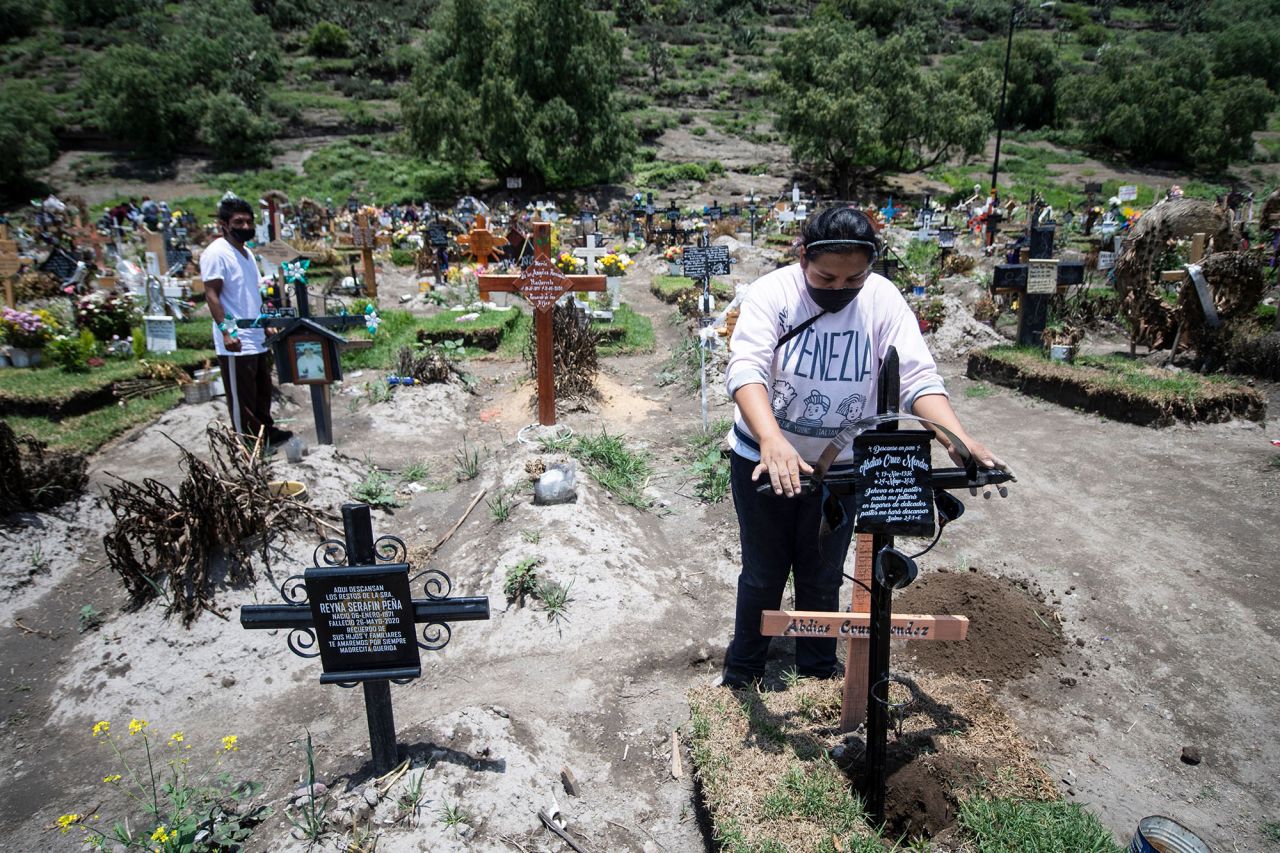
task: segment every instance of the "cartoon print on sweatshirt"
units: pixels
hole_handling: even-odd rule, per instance
[[[821,426],[823,418],[830,409],[831,399],[814,388],[804,400],[804,411],[801,417],[797,419],[797,423],[808,426]]]
[[[859,420],[862,416],[865,406],[866,399],[864,395],[856,393],[843,400],[836,410],[844,419],[839,426],[844,427]]]
[[[771,403],[771,407],[776,418],[780,420],[784,419],[791,404],[797,395],[796,389],[789,383],[782,380],[778,380],[774,382]]]

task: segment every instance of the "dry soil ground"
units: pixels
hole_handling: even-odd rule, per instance
[[[530,504],[525,462],[542,454],[515,439],[531,418],[522,365],[490,358],[473,361],[478,393],[452,388],[403,388],[391,402],[369,403],[361,385],[377,374],[352,375],[334,401],[336,449],[318,448],[296,469],[278,461],[282,473],[307,482],[317,505],[334,508],[373,464],[393,471],[423,459],[444,489],[406,492],[404,508],[375,515],[375,531],[402,535],[413,548],[435,542],[480,490],[514,489],[516,506],[505,523],[494,522],[483,501],[429,565],[450,573],[456,594],[490,596],[492,620],[458,625],[445,651],[424,654],[424,678],[393,689],[399,740],[416,760],[430,764],[417,828],[384,826],[378,850],[562,848],[535,817],[555,799],[572,829],[595,850],[702,850],[706,844],[687,767],[679,780],[670,775],[670,735],[687,721],[686,689],[714,679],[730,632],[737,547],[732,507],[694,501],[682,452],[700,422],[698,396],[656,380],[680,336],[670,309],[647,294],[648,264],[627,279],[627,299],[655,322],[657,352],[605,360],[604,401],[562,419],[578,432],[619,434],[654,456],[653,511],[624,507],[583,475],[578,504],[543,509]],[[1004,390],[970,397],[961,360],[942,364],[961,418],[1010,463],[1020,478],[1007,501],[975,499],[924,564],[924,570],[962,567],[1037,582],[1058,614],[1071,652],[1026,677],[992,686],[1069,797],[1088,803],[1123,840],[1147,814],[1169,814],[1197,830],[1218,850],[1275,850],[1258,827],[1280,819],[1278,581],[1277,530],[1280,477],[1268,429],[1244,422],[1157,430],[1100,420]],[[95,720],[143,718],[205,750],[235,732],[242,748],[229,761],[238,776],[260,780],[277,811],[250,844],[254,850],[303,849],[279,815],[304,766],[299,743],[308,729],[316,740],[318,776],[340,791],[367,782],[371,772],[360,692],[318,685],[319,664],[292,656],[282,635],[248,631],[206,613],[189,632],[151,607],[130,614],[100,547],[110,516],[93,495],[52,513],[15,519],[0,532],[0,643],[4,663],[0,687],[0,850],[75,850],[75,838],[49,829],[63,812],[121,814],[122,805],[100,779],[115,769],[89,732]],[[110,474],[177,482],[175,442],[199,448],[205,423],[225,413],[218,402],[176,409],[101,451],[92,464],[94,493]],[[504,569],[526,556],[541,557],[544,575],[572,585],[567,620],[552,624],[539,606],[507,606],[501,591]],[[316,537],[302,532],[272,557],[277,581],[309,564]],[[483,455],[480,477],[460,484],[452,476],[464,433]],[[277,599],[265,576],[253,589],[223,593],[226,606]],[[439,819],[444,805],[461,805],[474,828],[461,836]],[[310,440],[309,412],[301,392],[282,410]],[[100,630],[77,633],[77,613],[87,603],[107,613]],[[577,776],[579,797],[566,796],[559,780],[563,766]],[[410,289],[408,279],[386,276],[386,300]],[[744,279],[766,264],[757,255],[735,270]],[[1179,761],[1184,745],[1201,751],[1198,767]],[[717,393],[712,417],[730,411]],[[397,814],[385,800],[375,818]]]

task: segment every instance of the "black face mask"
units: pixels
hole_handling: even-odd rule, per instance
[[[256,234],[256,230],[251,227],[247,228],[228,228],[227,233],[238,242],[242,244],[252,240]]]
[[[821,289],[813,287],[806,282],[805,286],[809,296],[818,306],[828,313],[838,313],[851,304],[858,295],[862,288]]]

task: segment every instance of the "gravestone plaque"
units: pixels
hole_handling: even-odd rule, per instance
[[[1125,185],[1119,187],[1117,195],[1120,201],[1135,201],[1137,198],[1137,185]]]
[[[1114,252],[1102,251],[1098,255],[1097,266],[1098,270],[1109,270],[1113,268],[1115,264],[1115,260],[1116,256]]]
[[[429,243],[432,247],[439,248],[443,248],[448,246],[448,236],[444,225],[432,223],[427,229]]]
[[[177,349],[176,332],[176,322],[173,318],[166,316],[145,316],[144,321],[144,327],[147,351],[159,353],[173,352]]]
[[[855,531],[861,533],[877,533],[888,535],[932,536],[934,530],[933,501],[932,488],[929,484],[931,468],[930,443],[933,437],[932,431],[865,432],[855,439],[854,465],[857,471],[858,483],[855,493]]]
[[[347,683],[379,679],[416,677],[422,674],[414,626],[414,607],[410,592],[407,563],[309,569],[304,574],[308,599],[311,607],[323,669],[321,683]]]
[[[1057,292],[1057,261],[1045,259],[1030,259],[1027,276],[1026,293],[1031,294],[1053,294]]]
[[[708,215],[711,220],[718,221],[723,218],[723,210],[717,203],[713,203],[713,205],[708,208]]]
[[[682,272],[685,277],[700,280],[708,277],[708,251],[706,247],[686,246],[683,251],[681,260],[682,264]]]
[[[729,275],[731,271],[731,260],[728,247],[724,246],[711,246],[706,249],[707,274],[725,276]]]
[[[519,293],[538,311],[550,311],[557,301],[571,286],[567,277],[546,258],[537,258],[522,270]]]

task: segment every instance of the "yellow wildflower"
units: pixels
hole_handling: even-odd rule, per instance
[[[226,751],[233,751],[238,750],[237,742],[238,738],[236,735],[229,735],[222,738],[223,749]]]
[[[119,774],[111,774],[103,778],[103,782],[107,784],[113,784],[120,781],[123,777]]]
[[[74,813],[61,815],[56,821],[61,833],[66,833],[74,825],[80,821],[81,815]]]
[[[147,728],[149,722],[135,718],[130,721],[129,728],[129,735],[135,735]]]
[[[97,737],[104,734],[109,734],[110,726],[109,721],[101,720],[94,725],[92,731],[93,736]]]
[[[169,739],[169,744],[173,745],[181,743],[184,741],[184,735],[181,731],[177,731],[172,734]]]
[[[165,825],[159,825],[151,835],[150,840],[164,844],[176,837],[176,831],[172,832],[168,831]]]

